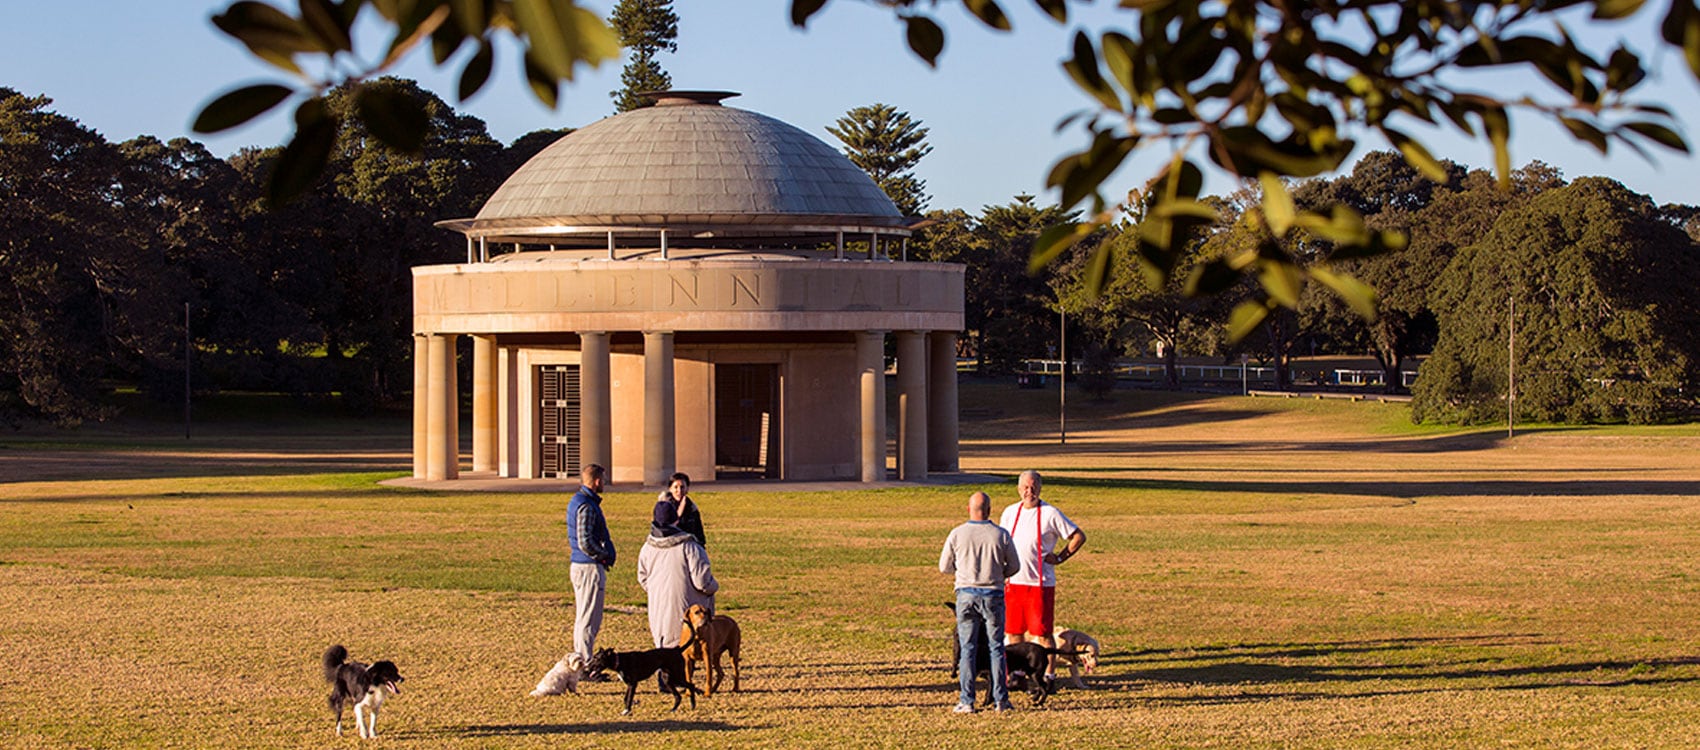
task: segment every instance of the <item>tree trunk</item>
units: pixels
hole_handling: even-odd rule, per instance
[[[1166,387],[1170,390],[1179,390],[1180,382],[1177,365],[1178,361],[1178,353],[1173,339],[1163,339],[1164,349],[1163,358],[1164,376]]]
[[[1271,362],[1274,372],[1276,390],[1288,390],[1291,385],[1289,362],[1289,349],[1290,345],[1288,327],[1281,313],[1277,311],[1265,325],[1270,344]]]

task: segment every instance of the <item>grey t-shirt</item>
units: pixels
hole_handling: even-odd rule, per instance
[[[1020,562],[1010,533],[990,520],[966,522],[952,530],[944,543],[939,564],[940,571],[947,574],[955,573],[955,588],[983,588],[1002,589],[1005,579],[1020,571]]]

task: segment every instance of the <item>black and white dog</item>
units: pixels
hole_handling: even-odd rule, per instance
[[[339,737],[342,733],[342,713],[346,704],[352,704],[357,732],[362,739],[375,738],[377,715],[385,699],[385,687],[392,694],[400,694],[399,683],[404,680],[393,662],[385,660],[371,665],[347,661],[348,653],[343,645],[333,645],[324,652],[322,659],[325,680],[333,687],[328,699],[329,706],[336,718],[336,732]]]

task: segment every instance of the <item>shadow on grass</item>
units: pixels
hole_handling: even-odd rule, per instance
[[[1260,410],[1217,408],[1191,408],[1149,414],[1138,411],[1118,411],[1102,416],[1091,416],[1081,413],[1070,413],[1071,432],[1112,431],[1123,429],[1181,427],[1205,427],[1265,417],[1268,413]],[[1022,439],[1038,439],[1055,426],[1053,414],[1047,415],[1042,413],[992,416],[965,410],[961,421],[963,437],[998,437]],[[1105,404],[1099,406],[1109,409],[1121,409],[1126,407]]]
[[[1176,651],[1157,649],[1104,652],[1099,661],[1106,664],[1133,664],[1143,660],[1134,657],[1151,656],[1160,661],[1176,662],[1218,660],[1230,655],[1273,659],[1282,658],[1312,658],[1350,654],[1384,652],[1421,647],[1435,647],[1446,645],[1494,646],[1499,647],[1553,644],[1538,633],[1503,633],[1463,636],[1440,636],[1304,643],[1227,644],[1191,647]]]
[[[1486,480],[1386,481],[1299,481],[1260,480],[1256,481],[1076,478],[1046,475],[1045,484],[1052,487],[1081,487],[1124,490],[1210,492],[1280,495],[1308,494],[1317,495],[1381,496],[1408,500],[1427,497],[1471,497],[1528,496],[1585,497],[1635,495],[1662,496],[1693,496],[1696,491],[1695,482],[1683,480],[1560,479],[1544,480],[1495,479]],[[1058,474],[1103,470],[1051,467]]]
[[[1147,650],[1104,655],[1100,664],[1135,665],[1145,661],[1182,662],[1182,666],[1137,668],[1112,674],[1100,672],[1090,680],[1094,687],[1134,692],[1157,683],[1193,687],[1246,688],[1232,695],[1154,696],[1148,702],[1158,705],[1218,705],[1276,701],[1357,698],[1437,692],[1631,686],[1700,683],[1700,673],[1690,669],[1681,674],[1652,674],[1667,668],[1700,666],[1700,656],[1679,656],[1639,660],[1596,660],[1565,663],[1501,666],[1499,656],[1461,656],[1455,660],[1400,659],[1395,663],[1357,664],[1289,664],[1286,660],[1325,659],[1347,655],[1445,650],[1449,645],[1473,648],[1544,645],[1548,642],[1534,634],[1498,634],[1494,635],[1329,642],[1310,644],[1248,644],[1206,647],[1174,652]],[[1383,684],[1442,682],[1442,686],[1423,684],[1404,689],[1314,693],[1302,685],[1373,683]],[[1293,686],[1287,690],[1259,688],[1276,685]]]
[[[1370,455],[1379,453],[1408,454],[1461,453],[1489,450],[1500,447],[1506,438],[1498,433],[1469,433],[1452,435],[1354,440],[1314,440],[1290,439],[1167,441],[1141,440],[1117,440],[1093,441],[1089,436],[1074,432],[1067,446],[1059,446],[1055,439],[1032,438],[1024,435],[1004,436],[1018,441],[988,445],[974,445],[973,452],[977,455],[995,456],[1006,455],[1023,456],[1063,447],[1071,454],[1098,455],[1136,455],[1187,453],[1282,453],[1305,452]]]
[[[138,493],[116,496],[129,506],[126,510],[134,510],[137,503],[141,503],[145,509],[150,501],[176,501],[202,499],[228,499],[238,494],[246,501],[324,499],[329,491],[320,487],[311,489],[228,492],[167,492],[150,495]],[[9,503],[45,504],[95,502],[115,502],[115,495],[108,493],[91,493],[87,494],[55,495],[38,497],[6,498]],[[357,488],[362,495],[372,496],[381,494],[385,497],[406,496],[425,498],[435,497],[434,493],[428,490],[380,485],[374,480],[369,487]],[[354,489],[342,488],[334,491],[350,495],[356,494]]]
[[[766,726],[744,726],[718,721],[686,720],[618,720],[577,724],[517,724],[471,725],[448,728],[447,735],[455,737],[489,738],[546,735],[572,735],[618,733],[656,733],[686,731],[722,732],[766,729]]]

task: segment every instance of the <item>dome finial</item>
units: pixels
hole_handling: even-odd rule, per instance
[[[648,98],[654,102],[656,106],[678,106],[699,105],[718,106],[722,100],[741,95],[737,92],[722,91],[675,90],[654,91],[638,92],[637,96]]]

